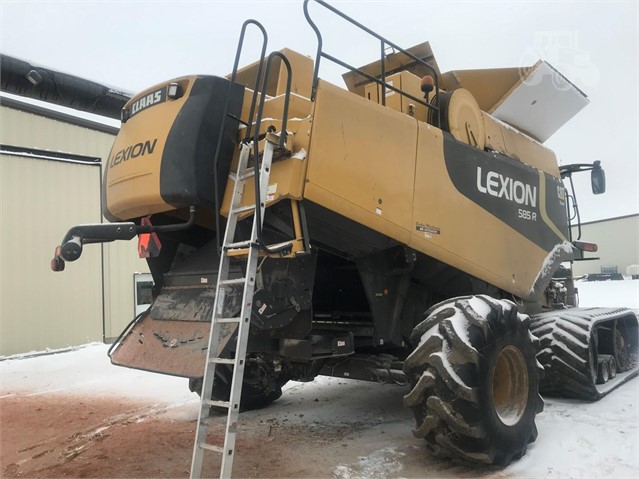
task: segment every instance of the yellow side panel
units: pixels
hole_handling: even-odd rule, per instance
[[[403,242],[408,242],[412,222],[410,208],[406,206],[412,203],[417,135],[417,121],[405,115],[381,106],[321,80],[317,93],[308,163],[307,180],[304,197],[309,200]]]
[[[291,93],[289,100],[289,107],[288,116],[289,120],[297,118],[305,118],[311,114],[312,106],[310,99]],[[285,93],[275,97],[270,97],[265,100],[263,115],[262,120],[272,118],[281,119],[285,100]],[[250,111],[253,94],[252,90],[247,89],[244,96],[241,115],[241,119],[246,122],[249,122]],[[259,92],[254,113],[253,114],[253,122],[256,122],[257,110],[259,105],[260,97]],[[245,135],[245,127],[241,127],[239,131],[239,138],[243,139]]]
[[[267,194],[267,207],[283,199],[290,199],[301,200],[307,163],[305,153],[308,149],[308,141],[311,125],[311,118],[300,120],[290,120],[286,127],[290,134],[287,140],[287,147],[292,151],[292,157],[282,160],[274,161],[269,177],[269,190]],[[234,180],[229,176],[221,208],[221,215],[228,217],[234,184]],[[254,190],[255,186],[253,178],[247,178],[245,184],[245,190],[242,200],[242,206],[255,204],[255,197]],[[269,126],[273,126],[276,131],[281,131],[281,120],[267,120],[263,124],[261,129],[264,133]],[[239,156],[237,149],[231,168],[232,173],[236,173]],[[263,150],[263,140],[259,147]]]
[[[421,121],[426,121],[428,116],[428,108],[406,96],[401,95],[390,89],[387,88],[385,102],[387,107],[411,116]],[[421,79],[415,75],[407,71],[405,71],[388,76],[387,83],[416,98],[423,99],[424,94],[421,90]],[[364,86],[364,97],[381,105],[381,97],[382,87],[374,82],[372,82]]]
[[[412,235],[409,245],[415,249],[521,297],[527,297],[547,252],[461,194],[451,182],[444,160],[443,147],[443,138],[441,130],[420,122],[415,181],[415,195],[413,205],[414,219],[411,230]]]
[[[311,97],[311,89],[314,70],[314,61],[309,57],[301,54],[287,48],[284,48],[279,51],[286,56],[291,66],[292,73],[291,82],[291,93],[306,97]],[[276,57],[272,62],[271,66],[271,70],[266,88],[266,95],[273,97],[285,93],[287,81],[287,71],[280,58]],[[238,70],[237,75],[237,82],[251,89],[255,89],[255,82],[260,63],[261,62],[257,61],[249,65]],[[259,86],[261,90],[262,83],[262,79]],[[266,61],[263,66],[266,67]],[[264,72],[261,73],[263,78]],[[226,78],[230,78],[229,74]]]

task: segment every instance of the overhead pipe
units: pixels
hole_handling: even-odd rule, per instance
[[[82,78],[53,70],[49,68],[33,65],[26,61],[0,53],[0,91],[48,102],[54,104],[119,120],[121,111],[125,103],[132,97],[131,93],[119,90]]]

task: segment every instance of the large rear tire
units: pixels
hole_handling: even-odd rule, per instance
[[[240,412],[263,408],[278,399],[282,394],[282,386],[288,382],[285,377],[277,373],[267,364],[260,364],[248,361],[245,369],[240,406]],[[230,396],[232,373],[231,366],[221,364],[216,366],[216,375],[213,386],[211,399],[215,400],[228,401]],[[193,378],[189,380],[189,389],[201,396],[202,390],[202,378]],[[211,409],[222,412],[228,411],[223,408],[211,407]]]
[[[482,295],[457,298],[440,303],[425,312],[426,319],[414,329],[411,339],[414,351],[405,361],[404,370],[410,381],[413,390],[404,398],[405,405],[413,410],[416,421],[414,435],[425,439],[430,453],[438,457],[450,458],[465,463],[480,463],[504,466],[526,453],[527,445],[537,438],[535,415],[543,410],[543,401],[538,393],[538,382],[543,369],[536,359],[538,341],[529,331],[529,317],[518,313],[516,307],[512,302]]]

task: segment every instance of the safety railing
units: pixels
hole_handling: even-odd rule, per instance
[[[254,25],[259,29],[262,34],[263,39],[260,57],[250,109],[248,120],[245,124],[240,118],[232,118],[235,120],[246,125],[246,130],[245,141],[251,139],[251,129],[257,103],[259,84],[262,73],[268,40],[268,36],[265,29],[262,24],[255,20],[249,19],[244,22],[242,26],[235,57],[233,69],[231,74],[228,92],[226,97],[220,130],[214,158],[214,184],[217,190],[218,184],[218,166],[220,153],[227,120],[229,117],[229,102],[231,95],[231,90],[237,79],[239,63],[243,47],[246,30],[249,25]],[[219,255],[222,247],[221,241],[222,235],[220,206],[219,201],[219,195],[216,190],[215,196],[215,215],[217,250]]]
[[[320,59],[324,58],[360,75],[368,80],[381,86],[382,90],[381,99],[385,106],[386,90],[388,89],[404,96],[424,106],[436,115],[437,125],[441,125],[441,117],[439,89],[439,79],[436,69],[420,58],[395,44],[322,0],[305,0],[303,6],[306,19],[317,36],[318,44],[316,56],[311,97],[311,101],[315,100],[319,78]],[[323,50],[323,42],[321,32],[309,14],[308,4],[313,1],[329,10],[356,27],[367,33],[380,41],[380,59],[381,73],[379,77],[375,77],[339,59]],[[434,105],[429,102],[414,96],[397,88],[386,81],[386,76],[392,73],[386,71],[386,51],[389,47],[413,60],[415,64],[420,64],[432,73],[435,93],[434,100]]]
[[[265,252],[269,254],[276,254],[291,248],[291,244],[284,244],[277,247],[269,247],[263,239],[262,231],[261,210],[259,199],[261,198],[260,185],[260,170],[258,148],[260,135],[260,131],[266,95],[266,91],[273,60],[278,57],[287,69],[287,79],[281,125],[281,130],[279,140],[279,148],[284,149],[287,137],[287,129],[288,113],[292,80],[292,71],[290,63],[286,56],[282,53],[277,51],[271,53],[268,58],[264,77],[261,89],[262,93],[256,119],[253,143],[254,159],[255,183],[255,198],[256,202],[255,215],[256,215],[255,222],[257,229],[257,236],[258,246]]]

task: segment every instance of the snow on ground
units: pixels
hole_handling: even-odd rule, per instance
[[[242,414],[242,421],[253,424],[265,422],[289,431],[299,428],[303,436],[326,437],[325,446],[309,454],[323,454],[332,465],[324,477],[331,475],[337,479],[405,477],[560,478],[568,477],[637,478],[639,471],[639,379],[633,379],[598,402],[588,403],[546,397],[544,411],[537,416],[539,436],[522,459],[503,469],[469,469],[428,458],[422,440],[414,438],[410,432],[413,422],[411,414],[401,406],[404,387],[320,377],[310,383],[288,382],[282,398],[269,408]],[[171,421],[193,421],[197,418],[198,398],[188,390],[188,380],[112,366],[106,356],[107,346],[94,343],[73,351],[28,358],[4,358],[0,363],[0,408],[4,397],[57,394],[122,398],[145,401],[163,409],[162,415]],[[582,305],[639,307],[637,295],[639,280],[579,284]],[[349,448],[341,448],[339,443],[347,440]]]
[[[585,307],[603,306],[608,307],[622,306],[637,310],[639,310],[639,280],[620,280],[618,281],[583,281],[577,282],[577,286],[579,294],[579,305]]]

